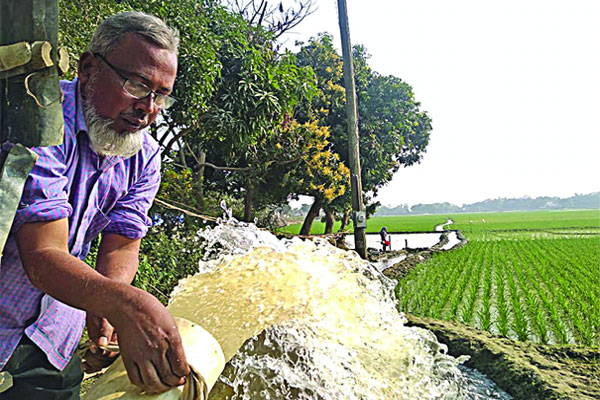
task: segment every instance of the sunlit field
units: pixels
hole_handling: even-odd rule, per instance
[[[538,211],[479,213],[442,214],[428,215],[410,215],[375,217],[368,219],[367,232],[377,232],[385,225],[390,232],[403,232],[432,231],[437,225],[445,223],[449,218],[455,222],[446,229],[457,229],[462,230],[464,234],[506,230],[512,231],[517,230],[555,230],[565,228],[588,228],[597,233],[600,229],[600,210]],[[310,234],[323,234],[325,223],[314,221]],[[281,229],[284,231],[295,234],[299,233],[302,224],[293,224]],[[338,221],[334,227],[334,233],[339,228],[340,224]]]
[[[569,211],[545,211],[391,216],[371,218],[368,222],[368,232],[377,232],[385,225],[390,232],[430,231],[450,218],[455,222],[445,229],[460,229],[469,241],[464,247],[435,255],[426,262],[418,265],[396,288],[401,310],[417,315],[461,322],[494,334],[524,341],[555,344],[577,344],[600,347],[600,210],[574,210]],[[314,223],[312,233],[323,233],[324,224]],[[298,233],[300,225],[286,227],[287,232]]]
[[[577,344],[600,347],[600,210],[581,211],[514,213],[502,213],[452,216],[456,223],[451,227],[461,229],[470,241],[462,248],[444,253],[435,254],[430,260],[417,266],[396,288],[401,310],[418,315],[461,322],[492,333],[524,341],[557,344]]]

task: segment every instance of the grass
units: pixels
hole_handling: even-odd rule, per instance
[[[383,226],[386,226],[389,232],[408,232],[433,231],[436,225],[442,224],[446,222],[447,218],[442,215],[408,215],[404,216],[395,216],[373,217],[368,220],[367,233],[375,233],[380,231]],[[311,234],[324,234],[325,224],[316,220],[311,227]],[[292,224],[280,229],[283,231],[294,234],[298,234],[301,228],[301,224]],[[340,223],[336,222],[334,226],[334,233],[339,229]],[[350,222],[348,230],[352,232],[353,226]]]
[[[407,232],[432,231],[436,225],[445,223],[449,218],[455,222],[449,229],[459,229],[465,233],[483,233],[491,231],[538,230],[553,230],[577,228],[583,231],[591,231],[600,232],[600,209],[594,210],[532,211],[481,213],[440,214],[430,215],[411,215],[372,217],[368,220],[367,232],[372,233],[378,232],[385,225],[389,232]],[[292,224],[280,229],[282,231],[298,235],[302,224]],[[324,233],[325,224],[317,221],[312,225],[311,234],[320,234]],[[338,221],[334,226],[334,233],[339,229],[340,224]],[[352,232],[352,223],[349,228]]]

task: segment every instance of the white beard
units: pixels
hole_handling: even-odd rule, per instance
[[[141,130],[130,133],[123,133],[121,134],[110,128],[114,121],[100,116],[93,106],[86,104],[84,106],[84,113],[88,130],[88,134],[93,149],[99,154],[103,156],[119,156],[124,158],[128,158],[138,153],[143,144],[144,134]]]

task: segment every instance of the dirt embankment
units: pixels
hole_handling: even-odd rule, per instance
[[[448,242],[448,235],[449,231],[441,232],[442,236],[440,242],[430,248],[422,248],[403,250],[384,254],[391,254],[390,257],[402,254],[406,254],[406,258],[383,271],[384,275],[391,279],[400,280],[406,277],[411,270],[417,265],[429,259],[434,253],[438,252],[447,251],[442,249]],[[459,243],[454,246],[452,250],[456,249],[465,245],[467,241],[463,236],[460,231],[456,231]],[[377,257],[381,257],[381,255],[377,255]]]
[[[517,399],[530,400],[555,400],[562,399],[585,400],[600,399],[600,349],[573,346],[561,347],[520,342],[495,336],[483,331],[461,324],[407,315],[408,325],[421,327],[433,331],[439,341],[447,345],[449,354],[456,356],[466,354],[472,357],[465,364],[482,372]]]

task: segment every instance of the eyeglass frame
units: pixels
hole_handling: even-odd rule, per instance
[[[129,78],[122,73],[126,71],[121,70],[110,63],[105,57],[98,53],[92,53],[93,57],[97,57],[109,66],[117,75],[124,80],[121,88],[129,95],[138,100],[144,99],[152,94],[154,95],[153,100],[156,105],[160,110],[164,110],[170,108],[177,100],[172,96],[159,93],[151,89],[145,84],[134,80]],[[140,85],[146,87],[148,91],[146,95],[139,97],[133,94],[125,88],[125,87],[129,81],[136,85]],[[171,104],[167,106],[160,106],[157,100],[161,97],[166,102],[171,101]]]

